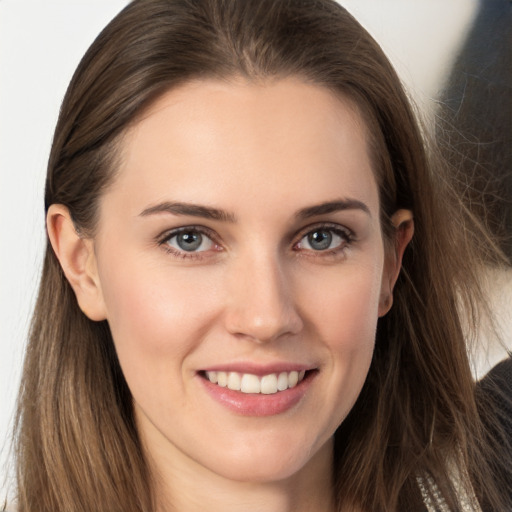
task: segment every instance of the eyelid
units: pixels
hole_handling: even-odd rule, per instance
[[[165,242],[174,236],[178,235],[186,231],[196,231],[210,238],[214,241],[218,238],[215,232],[211,229],[203,226],[192,224],[185,226],[180,226],[175,228],[167,229],[158,235],[155,239],[159,242]]]
[[[306,226],[299,231],[295,238],[298,243],[301,239],[305,236],[318,229],[323,229],[330,230],[334,232],[339,233],[343,236],[352,241],[355,239],[355,235],[354,231],[345,226],[341,225],[337,223],[327,222],[319,222]]]

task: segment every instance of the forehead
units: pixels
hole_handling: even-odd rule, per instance
[[[123,138],[121,149],[121,164],[116,181],[108,194],[137,192],[130,203],[147,203],[170,198],[214,205],[221,200],[226,208],[244,206],[243,198],[257,198],[260,207],[273,208],[278,203],[283,208],[290,199],[311,204],[346,196],[377,204],[377,192],[370,161],[365,125],[357,109],[350,101],[337,96],[324,87],[308,84],[298,79],[288,78],[264,83],[237,81],[226,82],[211,80],[191,82],[163,94],[141,117]]]

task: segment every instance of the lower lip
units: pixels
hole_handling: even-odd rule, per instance
[[[294,387],[274,394],[252,394],[231,390],[212,383],[206,378],[199,376],[206,390],[212,398],[225,407],[236,413],[246,416],[270,416],[280,414],[289,410],[299,403],[306,393],[310,386],[317,372],[308,372],[303,380]]]

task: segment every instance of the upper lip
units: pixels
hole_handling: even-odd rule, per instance
[[[316,369],[315,365],[285,362],[278,362],[267,364],[260,364],[252,362],[240,362],[236,363],[226,363],[212,366],[202,369],[203,372],[223,371],[224,372],[235,372],[243,374],[251,374],[259,376],[270,375],[268,374],[296,371],[298,372]]]

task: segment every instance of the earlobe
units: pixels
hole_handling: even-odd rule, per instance
[[[379,305],[379,317],[386,315],[392,307],[393,301],[393,290],[401,269],[403,255],[414,234],[414,221],[412,212],[410,210],[402,209],[395,212],[391,219],[393,225],[395,229],[394,242],[394,247],[386,257],[386,261],[383,275]]]
[[[68,209],[64,205],[54,204],[49,207],[47,215],[47,229],[50,242],[66,277],[74,291],[80,308],[91,320],[99,321],[106,319],[106,311],[97,270],[96,259],[93,240],[81,237],[77,232]]]

